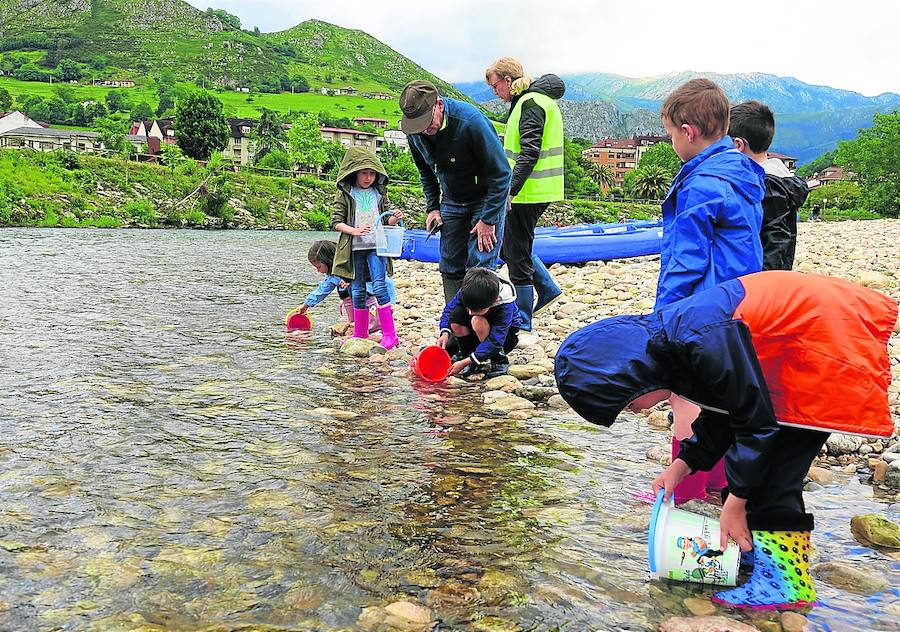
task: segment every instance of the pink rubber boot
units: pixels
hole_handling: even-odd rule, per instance
[[[727,481],[725,471],[724,457],[707,473],[706,489],[710,491],[721,492],[727,485]]]
[[[382,334],[381,346],[386,349],[390,349],[397,346],[399,342],[395,332],[395,325],[393,316],[391,303],[386,305],[378,307],[376,311],[381,326]]]
[[[348,323],[354,323],[354,310],[351,297],[348,297],[343,299],[342,298],[340,311],[344,314],[346,318]]]
[[[698,471],[684,478],[675,489],[675,496],[676,504],[681,504],[693,499],[705,500],[706,495],[707,472]],[[679,440],[673,437],[672,442],[672,456],[673,460],[678,456],[680,449]]]
[[[368,319],[369,313],[368,309],[360,309],[354,308],[353,312],[354,316],[353,325],[354,323],[354,331],[353,338],[368,338]]]
[[[369,312],[369,333],[372,333],[381,329],[381,327],[376,309]],[[368,310],[372,308],[377,308],[377,301],[374,297],[370,297],[367,301],[366,306]]]

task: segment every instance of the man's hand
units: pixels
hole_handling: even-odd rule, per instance
[[[513,197],[511,194],[508,198],[507,205],[507,210],[508,212],[511,211],[512,207],[512,203]]]
[[[497,242],[495,231],[495,226],[484,223],[482,220],[479,220],[469,233],[477,235],[477,244],[479,252],[488,252],[492,251]]]
[[[429,212],[426,219],[425,229],[431,233],[432,227],[435,223],[439,226],[443,224],[443,221],[439,209],[436,209]]]
[[[439,337],[436,342],[436,345],[444,349],[445,349],[449,341],[449,334],[445,330]]]
[[[461,360],[454,363],[451,367],[449,374],[450,376],[454,376],[458,374],[465,368],[471,364],[472,362],[471,358],[466,358]]]
[[[747,523],[745,506],[747,501],[731,494],[725,501],[720,518],[720,550],[724,551],[730,538],[736,542],[742,551],[750,551],[752,547],[752,539]]]
[[[668,467],[658,476],[652,481],[652,489],[655,496],[660,489],[665,489],[664,499],[667,503],[674,493],[675,488],[690,472],[690,468],[683,460],[676,458],[669,467]]]

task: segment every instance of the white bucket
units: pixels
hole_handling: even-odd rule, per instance
[[[720,526],[719,521],[675,508],[673,497],[668,504],[663,501],[664,490],[660,490],[653,508],[650,524],[648,548],[651,579],[668,579],[696,583],[735,586],[740,560],[740,548],[731,541],[723,552],[714,550],[720,538]]]
[[[376,255],[384,257],[398,257],[402,254],[403,242],[403,238],[405,229],[401,226],[392,226],[379,224],[375,230]]]

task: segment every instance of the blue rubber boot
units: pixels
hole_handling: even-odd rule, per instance
[[[532,320],[534,305],[534,293],[535,287],[532,285],[515,285],[516,295],[516,304],[519,310],[523,322],[519,329],[530,332],[532,329]]]
[[[715,594],[712,598],[715,603],[740,608],[768,609],[779,608],[800,608],[816,604],[816,592],[809,571],[810,531],[751,531],[755,556],[753,573],[746,583],[734,589]]]
[[[533,280],[535,290],[537,294],[537,302],[534,307],[532,314],[537,314],[546,307],[556,301],[563,293],[562,289],[555,283],[551,276],[549,271],[540,259],[536,256],[532,255],[532,261],[534,269]]]

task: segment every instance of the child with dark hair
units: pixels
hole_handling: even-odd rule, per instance
[[[567,337],[556,354],[555,372],[560,394],[580,416],[593,423],[611,427],[621,410],[644,411],[667,398],[672,390],[700,404],[702,411],[672,464],[652,482],[654,493],[664,488],[666,499],[688,475],[708,470],[725,456],[727,484],[721,516],[719,550],[732,538],[744,551],[754,550],[753,573],[743,586],[714,595],[714,601],[730,606],[764,608],[814,605],[817,595],[809,572],[813,516],[806,511],[803,499],[804,478],[831,431],[867,437],[890,437],[894,431],[888,395],[892,372],[888,344],[898,313],[896,301],[872,290],[837,278],[786,271],[766,271],[739,277],[643,315],[616,316],[593,323]]]
[[[514,285],[487,268],[471,268],[464,276],[461,287],[455,296],[445,307],[440,320],[440,335],[436,344],[440,347],[457,352],[450,374],[465,377],[481,372],[487,377],[494,377],[508,372],[509,362],[507,355],[518,343],[517,334],[522,321],[516,302],[516,294]]]
[[[736,150],[731,138],[725,134],[729,126],[729,101],[718,85],[707,79],[693,79],[674,90],[663,103],[661,114],[666,131],[671,137],[674,150],[684,163],[674,180],[662,206],[664,228],[656,303],[656,309],[727,280],[762,270],[762,249],[759,236],[761,223],[765,173],[760,166]],[[718,491],[725,484],[723,467],[720,463],[711,473],[699,472],[687,478],[676,492],[677,502],[706,497],[707,488]],[[699,412],[696,404],[675,394],[670,400],[674,417],[672,456],[677,458],[680,440],[692,436],[691,425]]]
[[[312,244],[308,252],[309,263],[321,274],[326,276],[314,291],[308,294],[298,312],[305,313],[309,308],[319,304],[329,295],[336,290],[341,303],[339,310],[345,315],[349,323],[354,323],[355,315],[350,290],[350,281],[337,276],[331,273],[336,251],[336,243],[329,240],[318,240]],[[370,333],[381,329],[378,317],[369,310],[378,304],[375,298],[371,281],[366,281],[366,288],[367,293],[366,308],[368,315],[368,329]],[[388,276],[385,280],[389,297],[392,303],[396,302],[396,290],[392,279]]]
[[[760,236],[763,252],[763,270],[783,269],[790,270],[794,260],[797,236],[797,213],[809,194],[809,189],[804,180],[792,174],[780,159],[768,157],[768,151],[775,133],[775,121],[773,113],[765,104],[754,100],[731,106],[729,133],[737,149],[762,166],[765,172],[765,195],[762,201],[763,218]]]

